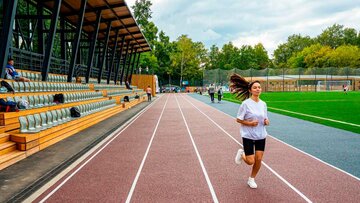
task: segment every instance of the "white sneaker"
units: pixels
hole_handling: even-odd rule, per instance
[[[257,185],[254,179],[254,178],[249,177],[247,184],[248,184],[250,188],[255,189],[257,188]]]
[[[236,155],[235,159],[235,163],[237,164],[241,164],[242,159],[242,155],[244,152],[244,150],[243,149],[239,149]]]

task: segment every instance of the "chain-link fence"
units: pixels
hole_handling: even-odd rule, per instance
[[[227,70],[216,69],[212,70],[204,70],[203,77],[203,85],[207,86],[212,83],[218,86],[223,86],[228,87],[229,83],[229,77],[235,73],[245,77],[249,82],[257,80],[262,83],[263,90],[268,91],[321,91],[342,90],[345,84],[351,90],[360,90],[360,68],[348,68],[350,67],[338,68],[331,67],[325,68],[314,68],[294,68],[272,69],[269,68],[261,70],[250,69],[244,70],[237,69]]]

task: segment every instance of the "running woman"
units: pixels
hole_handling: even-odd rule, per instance
[[[265,148],[265,144],[267,133],[265,126],[269,125],[269,121],[267,113],[267,104],[259,98],[262,91],[261,86],[259,81],[249,82],[239,75],[234,74],[230,77],[231,87],[233,90],[233,94],[237,94],[237,97],[243,101],[238,111],[236,120],[240,125],[240,132],[243,142],[243,149],[239,149],[235,158],[235,163],[240,164],[242,160],[247,164],[252,166],[252,170],[247,182],[250,188],[257,189],[255,178],[260,169]]]

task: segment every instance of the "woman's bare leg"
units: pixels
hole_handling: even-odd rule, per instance
[[[250,155],[246,156],[245,153],[243,153],[242,158],[246,164],[247,163],[249,165],[253,165],[255,161],[255,155]]]
[[[262,157],[263,159],[263,153],[265,152],[261,151],[255,151],[255,158],[254,162],[255,161],[253,166],[251,174],[251,178],[255,178],[255,177],[260,169],[261,165]]]

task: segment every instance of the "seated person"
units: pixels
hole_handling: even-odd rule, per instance
[[[135,99],[139,99],[140,97],[136,92],[135,95]]]
[[[131,88],[128,80],[127,79],[125,83],[126,89],[132,90],[132,88]]]
[[[27,82],[31,81],[29,79],[21,76],[15,69],[13,65],[14,65],[14,60],[10,58],[9,60],[8,58],[8,64],[6,66],[6,74],[7,79],[14,79],[16,81],[20,81]]]

